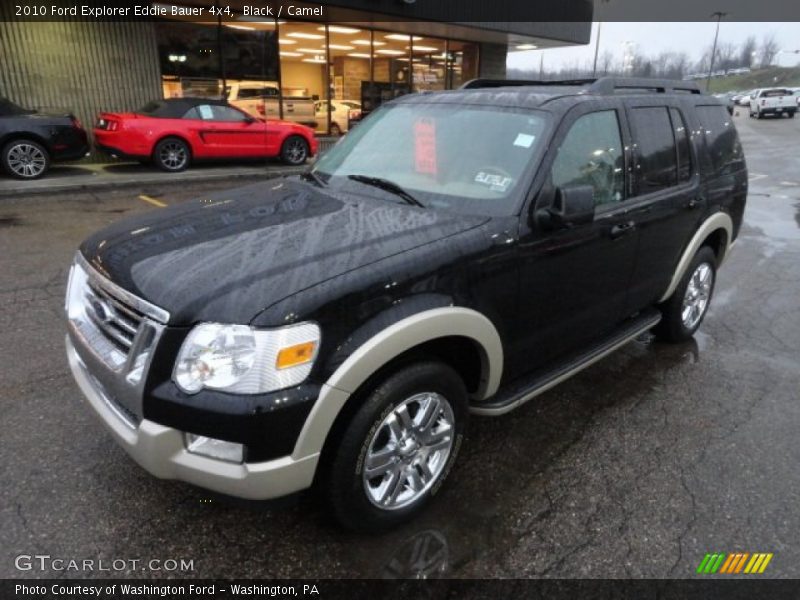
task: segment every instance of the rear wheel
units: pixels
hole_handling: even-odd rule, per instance
[[[281,158],[285,164],[294,166],[304,164],[309,155],[309,148],[308,144],[304,138],[298,135],[291,135],[283,143],[281,150]]]
[[[455,461],[464,433],[467,420],[467,394],[463,381],[453,369],[439,362],[423,362],[411,365],[390,376],[374,388],[346,427],[338,444],[327,475],[327,491],[334,514],[339,522],[350,529],[373,532],[387,529],[416,516],[438,491]]]
[[[190,150],[186,142],[178,138],[165,138],[158,143],[155,148],[152,157],[154,164],[159,168],[165,171],[172,172],[177,172],[185,170],[189,166],[190,160]]]
[[[674,342],[681,342],[691,338],[702,322],[708,309],[713,292],[716,278],[716,257],[712,249],[706,245],[699,249],[686,272],[671,297],[661,305],[662,319],[654,329],[654,333],[663,340]]]
[[[35,141],[22,139],[13,141],[6,144],[2,151],[2,166],[6,173],[17,179],[30,180],[42,177],[48,170],[50,163],[49,154],[45,148]]]

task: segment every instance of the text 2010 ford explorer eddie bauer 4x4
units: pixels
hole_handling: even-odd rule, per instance
[[[260,183],[119,222],[85,240],[72,267],[67,295],[69,363],[90,404],[132,458],[157,477],[179,479],[230,495],[256,499],[276,498],[318,484],[342,524],[373,531],[411,517],[435,494],[452,467],[463,438],[468,413],[503,415],[651,328],[667,340],[684,341],[696,331],[708,308],[717,272],[741,226],[748,178],[738,136],[724,106],[688,83],[605,79],[556,83],[473,81],[458,91],[405,96],[376,111],[319,160],[306,176]]]

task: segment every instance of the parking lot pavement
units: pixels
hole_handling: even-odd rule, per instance
[[[255,162],[240,164],[217,163],[193,165],[190,169],[177,173],[163,172],[152,166],[134,163],[84,164],[54,164],[46,176],[38,180],[26,181],[10,178],[0,172],[0,198],[14,198],[61,193],[118,189],[125,187],[137,187],[142,185],[183,183],[188,184],[222,180],[228,182],[236,179],[283,176],[304,171],[305,167],[290,167],[275,161]]]
[[[745,114],[736,118],[751,171],[751,192],[742,233],[720,275],[711,310],[695,340],[681,345],[666,345],[642,338],[511,414],[500,418],[473,418],[460,460],[441,494],[419,520],[384,536],[364,537],[338,531],[308,494],[282,506],[227,502],[182,483],[156,480],[132,463],[85,406],[67,370],[64,349],[63,293],[67,269],[78,242],[91,231],[126,215],[159,208],[137,197],[143,195],[170,204],[228,186],[228,182],[76,194],[55,203],[47,196],[0,201],[1,314],[0,319],[0,577],[53,575],[14,569],[16,554],[43,554],[70,559],[192,559],[194,571],[93,573],[100,576],[292,577],[436,576],[477,577],[691,577],[706,552],[774,552],[766,577],[800,577],[800,447],[796,440],[800,424],[800,176],[796,168],[800,145],[800,119],[750,121]],[[91,573],[61,572],[55,575],[77,578]]]

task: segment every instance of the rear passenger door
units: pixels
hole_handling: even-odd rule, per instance
[[[635,223],[639,233],[635,267],[626,302],[625,313],[631,314],[656,302],[666,289],[683,250],[697,226],[706,202],[700,186],[693,137],[680,102],[666,99],[662,102],[655,102],[651,99],[638,99],[630,98],[625,101],[632,139],[633,161],[632,194],[628,202],[629,216]]]

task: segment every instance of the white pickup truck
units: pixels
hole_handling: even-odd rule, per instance
[[[786,113],[790,118],[793,118],[798,108],[797,100],[792,91],[785,88],[764,88],[755,90],[752,94],[750,98],[749,116],[760,118],[767,115],[772,115],[781,116]]]
[[[280,94],[277,85],[268,83],[243,81],[231,84],[228,89],[228,102],[256,118],[280,119]],[[283,107],[283,120],[301,124],[316,129],[318,122],[315,109],[315,100],[310,97],[302,97],[284,96],[282,101]]]

